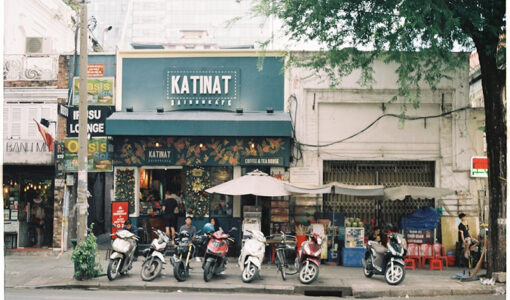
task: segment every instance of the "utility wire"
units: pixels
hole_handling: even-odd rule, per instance
[[[295,139],[295,143],[302,146],[318,148],[326,147],[346,141],[355,137],[366,131],[374,125],[380,120],[386,117],[391,117],[396,118],[413,121],[416,120],[424,120],[438,118],[442,117],[458,112],[470,109],[472,108],[468,106],[464,107],[450,111],[436,115],[428,116],[420,116],[416,117],[394,114],[383,114],[377,118],[367,126],[361,130],[343,139],[329,143],[320,145],[316,145],[301,143]]]

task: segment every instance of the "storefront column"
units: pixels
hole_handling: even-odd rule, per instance
[[[65,184],[65,179],[62,175],[61,177],[56,177],[54,183],[54,209],[53,232],[53,237],[52,244],[53,248],[62,248],[63,227],[63,223],[64,219],[63,216],[63,212],[64,192],[66,187]]]
[[[238,218],[241,217],[241,196],[234,196],[233,199],[233,216],[234,218]],[[241,177],[242,171],[241,166],[234,166],[233,171],[233,178],[235,179]]]

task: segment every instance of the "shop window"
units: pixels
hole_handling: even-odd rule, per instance
[[[210,199],[210,215],[213,217],[232,216],[233,206],[233,197],[227,195],[213,194]],[[211,179],[210,186],[212,187],[233,179],[233,167],[211,167]]]

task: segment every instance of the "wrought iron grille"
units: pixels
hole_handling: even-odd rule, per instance
[[[324,183],[337,182],[354,185],[383,185],[386,187],[393,187],[402,185],[425,186],[430,187],[434,186],[435,168],[434,162],[412,161],[324,161],[323,175]],[[336,195],[326,194],[324,197],[324,212],[343,212],[346,217],[356,217],[368,222],[372,219],[377,220],[379,224],[384,224],[390,222],[396,225],[402,215],[408,214],[421,207],[428,206],[434,206],[434,199],[407,199],[404,201],[381,201],[381,199],[367,198],[342,195]]]

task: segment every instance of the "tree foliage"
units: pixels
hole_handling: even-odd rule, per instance
[[[253,8],[254,14],[275,17],[282,21],[284,34],[293,41],[315,41],[324,49],[309,56],[290,57],[289,64],[315,69],[317,74],[325,72],[334,86],[340,83],[341,78],[357,69],[361,70],[360,85],[370,85],[373,81],[373,64],[375,60],[397,64],[398,92],[391,100],[404,99],[403,111],[408,103],[417,108],[420,102],[420,88],[424,83],[435,89],[439,81],[457,70],[466,68],[468,54],[454,53],[461,51],[470,52],[476,49],[479,56],[485,107],[486,123],[485,127],[488,147],[489,169],[490,223],[489,272],[505,270],[505,265],[497,262],[505,257],[504,226],[498,226],[498,218],[504,218],[503,206],[506,202],[506,132],[505,107],[502,97],[502,92],[505,85],[505,38],[506,20],[504,0],[298,0],[257,0]]]
[[[364,86],[373,82],[373,71],[372,64],[377,58],[387,63],[395,62],[398,66],[399,94],[416,108],[419,104],[420,83],[426,83],[434,89],[441,78],[447,77],[454,69],[466,67],[466,57],[452,52],[453,49],[473,50],[475,45],[472,35],[466,28],[480,32],[479,36],[493,35],[497,44],[487,45],[490,51],[496,51],[499,38],[504,31],[504,1],[492,1],[492,7],[485,7],[490,1],[451,1],[429,0],[418,1],[406,0],[370,0],[366,1],[350,0],[259,0],[254,7],[255,14],[278,17],[283,22],[285,35],[295,41],[317,41],[326,51],[320,51],[307,58],[291,59],[292,64],[313,68],[317,71],[326,72],[333,85],[337,85],[342,78],[358,68],[362,71],[360,82]]]

